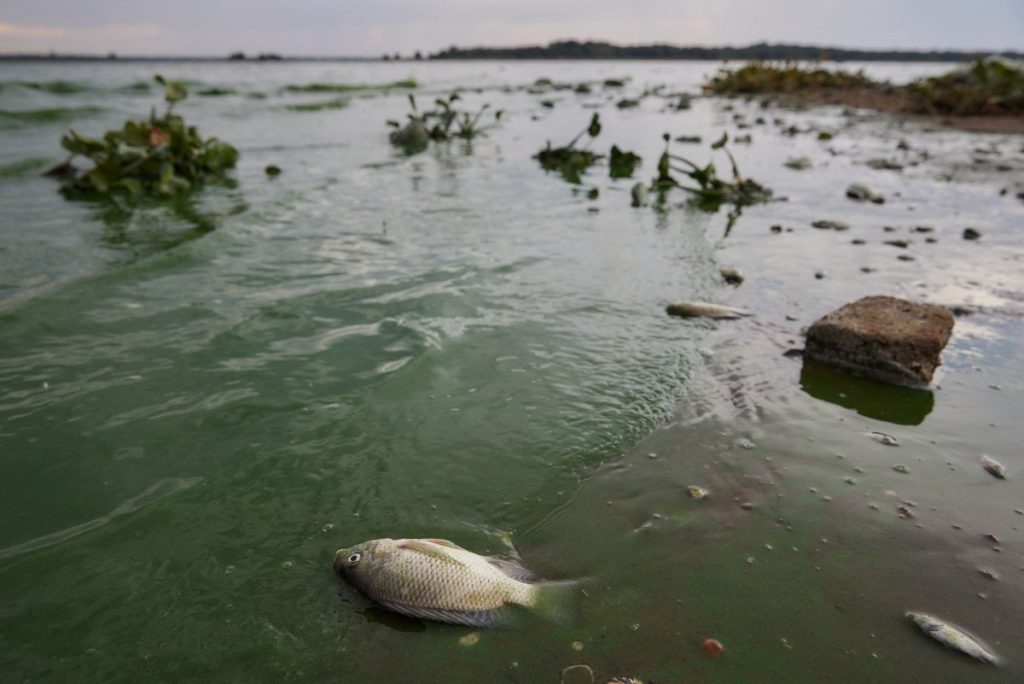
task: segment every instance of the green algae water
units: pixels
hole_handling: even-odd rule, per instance
[[[0,668],[6,681],[294,681],[583,682],[624,674],[655,682],[1018,681],[1024,674],[1024,488],[1019,484],[1024,330],[1023,205],[1010,190],[1024,172],[1021,136],[968,134],[858,111],[762,109],[757,102],[696,98],[690,111],[674,110],[678,98],[644,97],[637,108],[618,109],[615,102],[664,84],[666,93],[696,92],[717,65],[700,63],[6,63],[0,64],[0,541]],[[476,644],[459,641],[473,630],[401,618],[375,608],[331,572],[333,550],[374,537],[445,537],[480,553],[500,553],[510,537],[527,565],[548,579],[581,578],[585,591],[580,624],[481,633]],[[95,135],[160,103],[148,81],[155,72],[189,81],[193,94],[178,109],[190,122],[240,148],[236,183],[134,208],[65,200],[40,170],[62,159],[58,138],[69,127]],[[852,379],[782,355],[817,316],[866,294],[890,294],[963,308],[934,389],[920,393]],[[597,110],[605,126],[593,149],[604,154],[613,143],[642,155],[639,180],[653,177],[662,135],[752,135],[732,149],[742,170],[787,200],[745,209],[729,229],[725,210],[704,214],[674,198],[663,209],[630,207],[631,180],[613,180],[597,165],[576,186],[542,170],[531,155],[572,139]],[[407,92],[427,103],[458,88],[469,108],[488,103],[505,114],[486,135],[406,155],[388,145],[386,120],[405,116]],[[928,611],[973,632],[1005,658],[1003,667],[984,666],[929,640],[902,616],[909,610]],[[754,311],[752,319],[717,323],[668,318],[663,306],[680,299],[717,301]],[[529,93],[539,77],[574,83],[627,77],[626,88]],[[943,65],[871,65],[873,75],[905,81]],[[843,196],[850,182],[865,182],[888,199],[882,206],[856,204]],[[998,482],[977,465],[981,452],[1001,459],[1011,476]],[[738,288],[722,283],[718,266],[739,267],[747,276]],[[704,145],[675,145],[676,152],[703,163],[713,153]],[[896,435],[902,446],[889,448],[866,437],[872,429]],[[784,160],[802,154],[814,161],[810,172],[786,169]],[[811,228],[822,217],[850,223],[843,233]],[[698,645],[717,637],[727,650],[712,659]],[[867,166],[876,157],[900,161],[901,173]],[[685,494],[693,483],[712,492],[700,503]],[[977,242],[960,238],[966,225],[983,233]]]

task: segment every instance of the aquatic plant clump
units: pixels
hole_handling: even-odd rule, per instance
[[[711,145],[712,150],[723,149],[731,163],[733,180],[729,181],[719,177],[713,161],[702,167],[683,157],[669,153],[669,146],[671,138],[670,134],[664,134],[665,148],[658,162],[658,175],[653,182],[653,189],[663,194],[667,191],[677,187],[692,194],[697,205],[705,209],[715,210],[722,204],[732,204],[738,207],[771,201],[773,194],[772,190],[751,179],[742,177],[734,158],[726,146],[729,136],[724,132],[720,139]],[[696,183],[696,186],[683,185],[672,175],[673,171],[684,175]],[[674,166],[672,162],[679,162],[686,167]]]
[[[461,99],[458,93],[452,93],[446,98],[438,98],[434,100],[435,108],[421,113],[418,109],[415,97],[411,94],[408,95],[411,111],[408,115],[408,121],[405,126],[394,120],[388,120],[387,124],[393,128],[389,136],[392,144],[404,148],[407,152],[414,153],[425,149],[429,141],[447,141],[457,138],[470,140],[482,134],[488,127],[481,123],[482,116],[491,108],[489,104],[482,105],[480,109],[474,112],[457,109],[453,104]],[[498,110],[493,113],[495,123],[501,119],[504,110]]]
[[[73,195],[82,196],[107,197],[117,194],[131,196],[152,195],[165,197],[189,191],[210,180],[221,179],[237,162],[238,152],[233,146],[214,137],[203,139],[195,127],[187,125],[182,117],[173,113],[174,104],[187,98],[187,90],[181,82],[166,81],[159,75],[154,79],[165,88],[166,112],[159,117],[153,109],[148,120],[127,121],[121,129],[108,131],[101,139],[88,137],[71,130],[62,137],[61,146],[70,153],[70,157],[47,174],[62,177],[62,190]],[[80,156],[93,162],[93,167],[86,171],[80,170],[71,163]]]
[[[818,68],[806,68],[794,63],[779,65],[761,62],[753,62],[737,69],[723,69],[707,83],[703,86],[704,92],[727,95],[732,94],[785,93],[811,89],[836,89],[870,87],[879,85],[861,71],[851,72]]]
[[[577,148],[576,144],[585,134],[592,140],[600,134],[601,126],[599,115],[594,113],[588,126],[564,147],[552,148],[549,141],[546,147],[534,156],[545,170],[560,172],[565,179],[572,183],[581,183],[581,174],[603,157],[585,148]]]
[[[920,80],[908,86],[913,98],[912,110],[920,113],[965,115],[984,114],[1014,114],[1024,112],[1024,69],[997,59],[978,60],[968,67],[939,76]]]

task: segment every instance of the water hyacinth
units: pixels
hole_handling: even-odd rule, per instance
[[[196,127],[187,125],[184,119],[173,112],[175,104],[187,98],[187,89],[183,83],[165,80],[157,74],[155,81],[164,86],[167,109],[161,117],[152,110],[148,120],[127,121],[121,129],[108,131],[102,138],[91,138],[70,129],[61,139],[61,145],[71,156],[47,174],[62,177],[62,191],[72,196],[93,197],[109,197],[115,195],[134,197],[146,195],[166,197],[190,191],[211,180],[222,179],[227,171],[235,166],[239,155],[235,147],[214,137],[203,139]],[[94,163],[91,169],[83,171],[72,165],[76,157],[84,157]]]

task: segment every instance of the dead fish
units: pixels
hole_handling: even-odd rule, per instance
[[[948,647],[958,650],[979,660],[995,665],[999,665],[999,658],[987,647],[961,629],[940,619],[927,614],[915,612],[908,612],[905,616],[919,626],[923,632]]]
[[[899,442],[894,436],[875,431],[868,433],[870,437],[881,444],[889,446],[899,446]]]
[[[982,454],[980,459],[983,468],[996,478],[1001,479],[1006,479],[1007,472],[1005,467],[999,462],[985,454]]]
[[[572,621],[578,596],[576,582],[552,582],[530,583],[531,573],[515,562],[476,554],[444,539],[377,539],[337,550],[333,565],[335,570],[370,599],[384,607],[402,614],[437,621],[481,627],[509,626],[516,616],[516,607],[522,607],[546,618],[563,623]]]
[[[683,317],[703,317],[723,319],[734,319],[751,315],[750,313],[739,309],[727,306],[704,302],[685,301],[668,305],[665,311],[671,315]]]

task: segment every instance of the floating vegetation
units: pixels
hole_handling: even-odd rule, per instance
[[[296,84],[285,86],[284,90],[288,92],[307,93],[335,93],[378,90],[411,89],[418,87],[418,82],[413,78],[393,82],[380,84],[359,84],[325,83]]]
[[[737,69],[722,68],[703,88],[706,92],[717,94],[791,93],[797,91],[811,89],[831,89],[869,87],[877,85],[861,71],[851,72],[818,68],[805,68],[793,63],[784,63],[780,65],[763,62],[753,62]]]
[[[197,91],[197,95],[206,97],[236,95],[238,90],[232,88],[210,87],[212,88],[207,88]]]
[[[920,113],[965,115],[986,114],[1011,114],[1024,112],[1024,70],[998,59],[978,60],[967,68],[958,69],[944,75],[917,81],[908,87],[913,98],[912,110]]]
[[[27,158],[5,164],[0,164],[0,178],[14,178],[26,176],[37,172],[48,164],[50,160],[43,158]]]
[[[701,208],[713,211],[723,204],[732,204],[738,207],[771,201],[772,191],[752,179],[744,178],[740,173],[734,157],[726,147],[728,140],[728,133],[723,133],[722,137],[711,145],[712,150],[721,149],[728,157],[731,165],[733,181],[729,181],[719,177],[713,161],[702,167],[685,158],[671,153],[669,148],[671,136],[667,133],[663,135],[665,142],[665,149],[658,162],[658,176],[654,179],[653,189],[658,191],[662,200],[666,192],[674,188],[679,188],[692,194],[694,203]],[[673,172],[686,176],[697,185],[684,185],[674,176]],[[676,162],[683,164],[682,168],[673,164]]]
[[[620,150],[617,146],[613,145],[610,151],[609,162],[610,178],[627,178],[632,177],[635,169],[641,162],[641,157],[632,152]]]
[[[337,98],[332,100],[313,102],[292,104],[285,107],[288,111],[301,112],[312,112],[343,109],[348,106],[349,102],[348,98]]]
[[[266,175],[271,178],[279,175],[282,173],[282,169],[276,165],[272,164],[266,166],[264,170]]]
[[[91,88],[82,84],[68,81],[50,81],[48,82],[19,82],[21,86],[31,89],[56,95],[66,95],[75,94],[91,90]]]
[[[148,120],[127,121],[122,129],[108,131],[102,139],[86,137],[70,129],[62,138],[60,145],[71,154],[66,161],[47,173],[62,177],[62,190],[70,196],[88,198],[104,198],[119,194],[134,198],[143,195],[171,196],[189,191],[210,180],[222,179],[227,170],[235,166],[239,154],[234,147],[215,138],[203,139],[194,126],[188,126],[182,117],[173,113],[174,105],[188,96],[184,83],[164,80],[159,74],[154,80],[165,88],[166,112],[159,117],[153,109]],[[80,171],[71,162],[80,155],[94,163],[89,171]]]
[[[482,117],[490,109],[490,105],[485,103],[480,109],[474,112],[458,109],[453,105],[462,99],[458,93],[452,93],[446,98],[438,98],[434,100],[435,108],[424,112],[419,111],[415,98],[412,94],[408,95],[411,111],[408,115],[408,123],[404,126],[396,120],[388,120],[387,124],[393,128],[390,137],[392,144],[403,148],[411,154],[425,149],[430,140],[439,141],[449,141],[455,138],[470,140],[484,133],[487,128],[481,122]],[[503,111],[498,109],[494,114],[494,122],[500,121]]]
[[[29,110],[0,110],[0,128],[5,124],[23,125],[34,124],[44,124],[58,122],[63,122],[94,115],[103,111],[103,108],[91,106],[83,106],[79,107],[70,107],[48,108]]]
[[[601,128],[599,114],[594,113],[588,126],[564,147],[552,148],[549,141],[546,147],[534,156],[545,170],[560,172],[565,179],[572,183],[580,183],[582,173],[603,157],[587,149],[576,148],[576,144],[585,134],[592,140],[600,134]]]
[[[118,88],[118,91],[127,94],[149,94],[151,91],[151,87],[148,81],[138,81]]]

